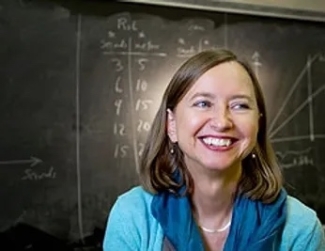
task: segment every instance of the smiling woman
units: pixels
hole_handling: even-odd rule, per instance
[[[267,134],[266,123],[267,119],[264,99],[259,83],[249,65],[238,59],[232,52],[225,50],[209,50],[197,54],[184,63],[174,75],[165,92],[159,109],[156,115],[143,152],[139,173],[141,185],[120,196],[111,210],[104,240],[104,250],[176,250],[180,251],[221,250],[229,251],[234,250],[266,251],[273,250],[312,251],[325,249],[325,241],[321,225],[314,211],[286,193],[283,187],[282,176]]]
[[[212,175],[204,175],[205,168],[220,170],[215,174],[220,175],[222,171],[227,171],[231,170],[234,173],[238,173],[237,177],[241,177],[241,161],[252,151],[256,143],[258,127],[259,113],[254,92],[253,84],[244,68],[239,63],[233,62],[227,62],[220,65],[215,66],[203,74],[188,91],[175,108],[174,112],[168,109],[168,134],[171,141],[178,144],[178,146],[184,155],[184,160],[191,177],[195,178],[200,174],[208,178],[212,178],[211,183],[215,180]],[[208,180],[199,178],[197,182]],[[197,171],[197,175],[192,174]]]

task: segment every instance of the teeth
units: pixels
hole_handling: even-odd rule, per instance
[[[203,138],[204,143],[209,145],[218,146],[226,146],[226,147],[230,145],[231,144],[231,140],[230,139],[226,139],[210,138]]]

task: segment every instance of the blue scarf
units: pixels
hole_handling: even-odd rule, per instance
[[[259,201],[254,201],[243,195],[238,195],[235,200],[232,218],[232,222],[226,242],[223,251],[265,251],[274,250],[273,247],[275,241],[279,236],[284,226],[286,218],[286,201],[287,193],[283,188],[276,201],[270,204],[265,204]],[[189,199],[186,195],[181,197],[167,192],[163,192],[154,196],[151,206],[152,214],[160,224],[166,237],[171,243],[177,251],[204,251],[204,245],[198,227],[193,218]]]

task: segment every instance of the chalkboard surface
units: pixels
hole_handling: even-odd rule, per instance
[[[0,0],[0,117],[0,231],[20,222],[31,225],[55,236],[68,239],[80,239],[92,232],[96,226],[104,227],[109,210],[119,194],[137,184],[136,169],[146,136],[164,89],[178,66],[191,55],[205,49],[222,47],[229,48],[252,63],[264,89],[270,117],[270,134],[286,177],[288,190],[317,211],[321,220],[325,224],[325,156],[323,152],[325,145],[324,91],[325,87],[325,27],[322,23],[279,19],[175,8],[97,1],[38,1]]]

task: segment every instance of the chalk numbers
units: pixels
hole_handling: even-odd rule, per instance
[[[146,38],[145,32],[140,31],[136,21],[131,21],[126,18],[118,18],[116,29],[125,32],[122,37],[117,37],[118,32],[112,30],[108,31],[108,38],[102,40],[102,48],[104,51],[104,55],[109,55],[109,67],[108,71],[114,71],[113,82],[109,84],[114,88],[115,98],[113,102],[113,109],[115,117],[115,121],[113,121],[113,133],[117,142],[114,147],[114,158],[125,158],[141,156],[144,150],[144,143],[138,141],[138,136],[149,132],[152,123],[142,118],[147,116],[153,102],[152,98],[149,98],[147,93],[149,85],[148,81],[144,77],[145,72],[150,64],[151,57],[150,52],[159,47]],[[135,34],[140,39],[133,41]],[[126,111],[129,116],[124,116]]]
[[[111,60],[115,68],[116,73],[117,72],[120,72],[124,70],[124,67],[122,63],[121,59],[117,58],[114,58]]]
[[[110,59],[110,70],[114,70],[115,74],[115,79],[112,84],[113,85],[116,98],[113,103],[113,109],[115,113],[116,120],[113,124],[113,133],[115,137],[119,143],[115,145],[114,150],[113,148],[114,154],[114,158],[127,158],[130,153],[130,146],[123,143],[123,138],[127,137],[127,128],[125,123],[121,122],[120,123],[121,119],[117,119],[123,115],[123,109],[125,101],[124,95],[127,93],[127,87],[123,83],[124,74],[125,70],[127,70],[125,62],[122,58],[114,57]]]
[[[129,146],[127,145],[116,144],[115,146],[114,153],[114,158],[126,158],[128,155],[129,150]]]

